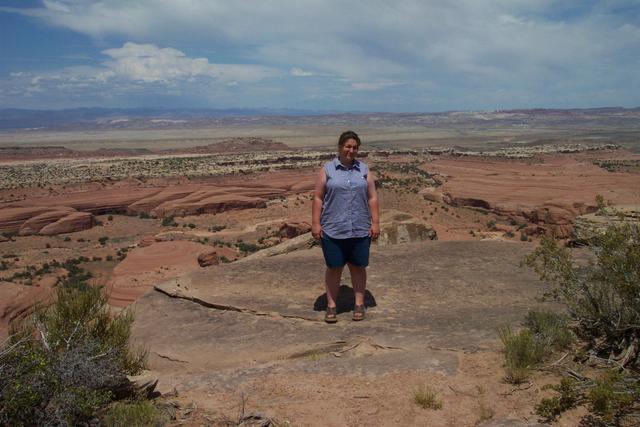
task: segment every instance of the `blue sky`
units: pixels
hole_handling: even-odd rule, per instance
[[[351,111],[415,111],[482,110],[542,107],[557,108],[611,106],[640,107],[640,0],[561,1],[545,0],[246,0],[239,1],[201,0],[0,0],[0,108],[30,108],[57,109],[83,106],[134,107],[285,108]]]

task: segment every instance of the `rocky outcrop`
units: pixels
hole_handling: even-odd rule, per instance
[[[244,262],[256,259],[264,258],[287,253],[302,249],[309,249],[318,243],[309,232],[285,241],[279,244],[259,251],[239,260],[238,262]]]
[[[278,232],[278,236],[282,238],[290,239],[309,232],[311,231],[311,227],[309,223],[305,222],[285,222],[280,225]]]
[[[376,241],[379,246],[408,243],[429,240],[437,240],[437,233],[432,227],[420,220],[406,213],[396,211],[392,211],[383,215],[381,226],[380,236]]]
[[[181,188],[169,188],[162,191],[161,192],[139,200],[129,205],[126,210],[129,215],[138,215],[142,213],[150,213],[158,206],[164,203],[167,203],[175,200],[184,198],[193,193],[196,189],[187,187],[187,188],[179,187]]]
[[[428,201],[493,212],[500,216],[509,217],[520,223],[526,222],[535,228],[528,229],[526,233],[537,234],[541,232],[561,238],[568,238],[572,233],[574,217],[594,212],[596,208],[595,197],[607,190],[604,196],[614,204],[637,203],[638,176],[632,174],[610,173],[592,164],[592,159],[587,155],[583,158],[574,155],[547,157],[534,162],[463,158],[441,158],[429,163],[429,173],[434,173],[443,178],[443,184],[436,188],[422,189],[421,196]]]
[[[37,215],[24,222],[20,228],[18,234],[21,235],[29,235],[38,234],[44,227],[57,221],[67,216],[73,212],[77,212],[72,208],[62,207],[55,210]]]
[[[9,206],[11,207],[0,208],[0,233],[17,233],[25,222],[26,221],[36,216],[50,212],[52,208],[43,206],[39,207],[19,207]]]
[[[163,204],[152,211],[152,214],[159,217],[163,217],[171,215],[177,216],[181,216],[203,214],[213,214],[231,210],[235,210],[253,208],[265,208],[267,200],[262,198],[228,194],[217,195],[191,202],[176,201]]]
[[[197,259],[198,263],[201,267],[206,267],[219,264],[219,259],[216,251],[212,251],[210,252],[206,252],[199,255]]]
[[[620,224],[625,221],[637,224],[640,217],[640,205],[622,205],[613,207],[609,210],[617,214],[609,214],[595,213],[579,216],[575,219],[573,231],[570,240],[570,244],[579,245],[590,244],[594,238],[602,234],[609,225],[616,224]]]
[[[44,235],[54,235],[74,232],[91,228],[95,223],[94,217],[91,213],[85,212],[73,212],[52,223],[47,225],[40,230],[39,234]]]
[[[60,277],[66,274],[66,270],[58,270],[53,274],[45,276],[36,281],[30,286],[24,286],[8,282],[3,284],[0,293],[0,333],[0,337],[8,330],[11,323],[18,319],[22,319],[33,313],[36,307],[48,305],[55,293],[55,289]]]
[[[150,246],[158,241],[162,241],[154,236],[152,236],[148,235],[143,237],[138,244],[138,247],[146,247]]]

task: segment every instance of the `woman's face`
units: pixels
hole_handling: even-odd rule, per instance
[[[354,160],[358,152],[358,142],[354,139],[349,139],[341,146],[339,146],[339,156],[341,161],[345,163],[352,163]]]

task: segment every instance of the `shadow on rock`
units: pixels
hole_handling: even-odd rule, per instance
[[[355,303],[355,294],[353,289],[346,285],[341,285],[339,288],[338,296],[336,304],[338,313],[349,312],[353,310]],[[314,301],[314,311],[325,311],[327,308],[327,296],[325,292]],[[369,290],[365,290],[364,305],[368,308],[378,306],[373,295]]]

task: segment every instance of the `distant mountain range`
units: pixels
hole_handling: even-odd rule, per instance
[[[640,127],[640,108],[611,107],[606,108],[572,109],[531,109],[480,111],[453,111],[434,113],[351,113],[287,109],[186,109],[140,108],[125,109],[117,108],[80,108],[61,110],[0,109],[0,130],[10,131],[27,130],[153,129],[233,125],[303,125],[307,124],[324,125],[408,125],[444,127],[453,126],[487,126],[493,123],[504,125],[521,126],[546,124],[551,125],[578,125]]]

